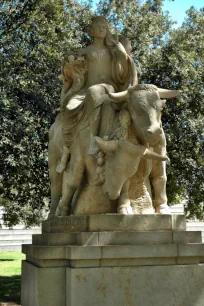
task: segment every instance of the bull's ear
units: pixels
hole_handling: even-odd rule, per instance
[[[182,93],[181,92],[180,90],[170,90],[159,88],[158,87],[158,92],[161,99],[164,98],[164,99],[173,98],[178,96]]]
[[[109,97],[113,100],[113,102],[117,103],[121,103],[127,101],[128,101],[129,95],[128,90],[124,90],[126,91],[115,93],[108,93]]]
[[[118,141],[116,140],[109,141],[105,141],[99,137],[95,137],[96,142],[98,146],[102,151],[107,152],[115,152],[118,148]]]

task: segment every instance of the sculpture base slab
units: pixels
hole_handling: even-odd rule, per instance
[[[204,306],[204,246],[201,242],[201,232],[185,232],[185,217],[180,215],[176,216],[141,215],[130,216],[104,215],[86,217],[83,222],[74,216],[60,218],[44,224],[42,235],[33,235],[33,245],[23,245],[23,251],[26,255],[26,260],[22,265],[22,295],[21,306],[111,306],[155,306],[178,306],[182,305],[189,306]],[[113,231],[113,222],[117,227],[117,231]],[[74,228],[78,230],[73,232]]]
[[[115,305],[122,306],[126,305],[129,306],[162,306],[166,305],[171,306],[177,306],[181,305],[190,306],[204,306],[204,264],[196,265],[174,265],[156,266],[114,267],[86,268],[39,268],[29,263],[25,262],[23,265],[23,275],[22,306],[105,306],[111,306]]]

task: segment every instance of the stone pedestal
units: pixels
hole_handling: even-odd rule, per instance
[[[201,242],[201,232],[186,232],[186,226],[185,215],[133,215],[125,216],[113,214],[102,215],[78,216],[60,217],[43,223],[41,235],[33,235],[33,245],[23,245],[23,251],[26,255],[26,259],[23,263],[22,284],[22,306],[137,306],[204,306],[204,246]]]

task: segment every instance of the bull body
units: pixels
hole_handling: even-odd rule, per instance
[[[171,98],[176,96],[181,92],[177,91],[172,91],[160,89],[153,85],[144,85],[140,84],[135,86],[124,92],[109,95],[117,104],[126,101],[128,110],[129,110],[138,142],[151,150],[151,151],[164,156],[166,155],[166,141],[163,129],[161,123],[161,112],[167,100],[162,100],[159,98]],[[151,161],[142,159],[138,167],[137,173],[135,175],[130,186],[129,193],[131,193],[134,200],[132,204],[134,214],[138,212],[138,205],[145,205],[147,201],[151,201],[151,198],[146,187],[145,183],[148,177],[151,175],[151,179],[154,190],[155,198],[155,213],[170,213],[167,203],[166,188],[166,183],[167,179],[166,174],[166,161],[157,161],[156,163]]]

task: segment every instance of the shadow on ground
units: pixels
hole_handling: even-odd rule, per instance
[[[0,306],[1,304],[1,303],[12,302],[18,304],[20,304],[20,296],[21,280],[21,276],[17,275],[18,276],[8,276],[10,277],[4,276],[0,276]]]

